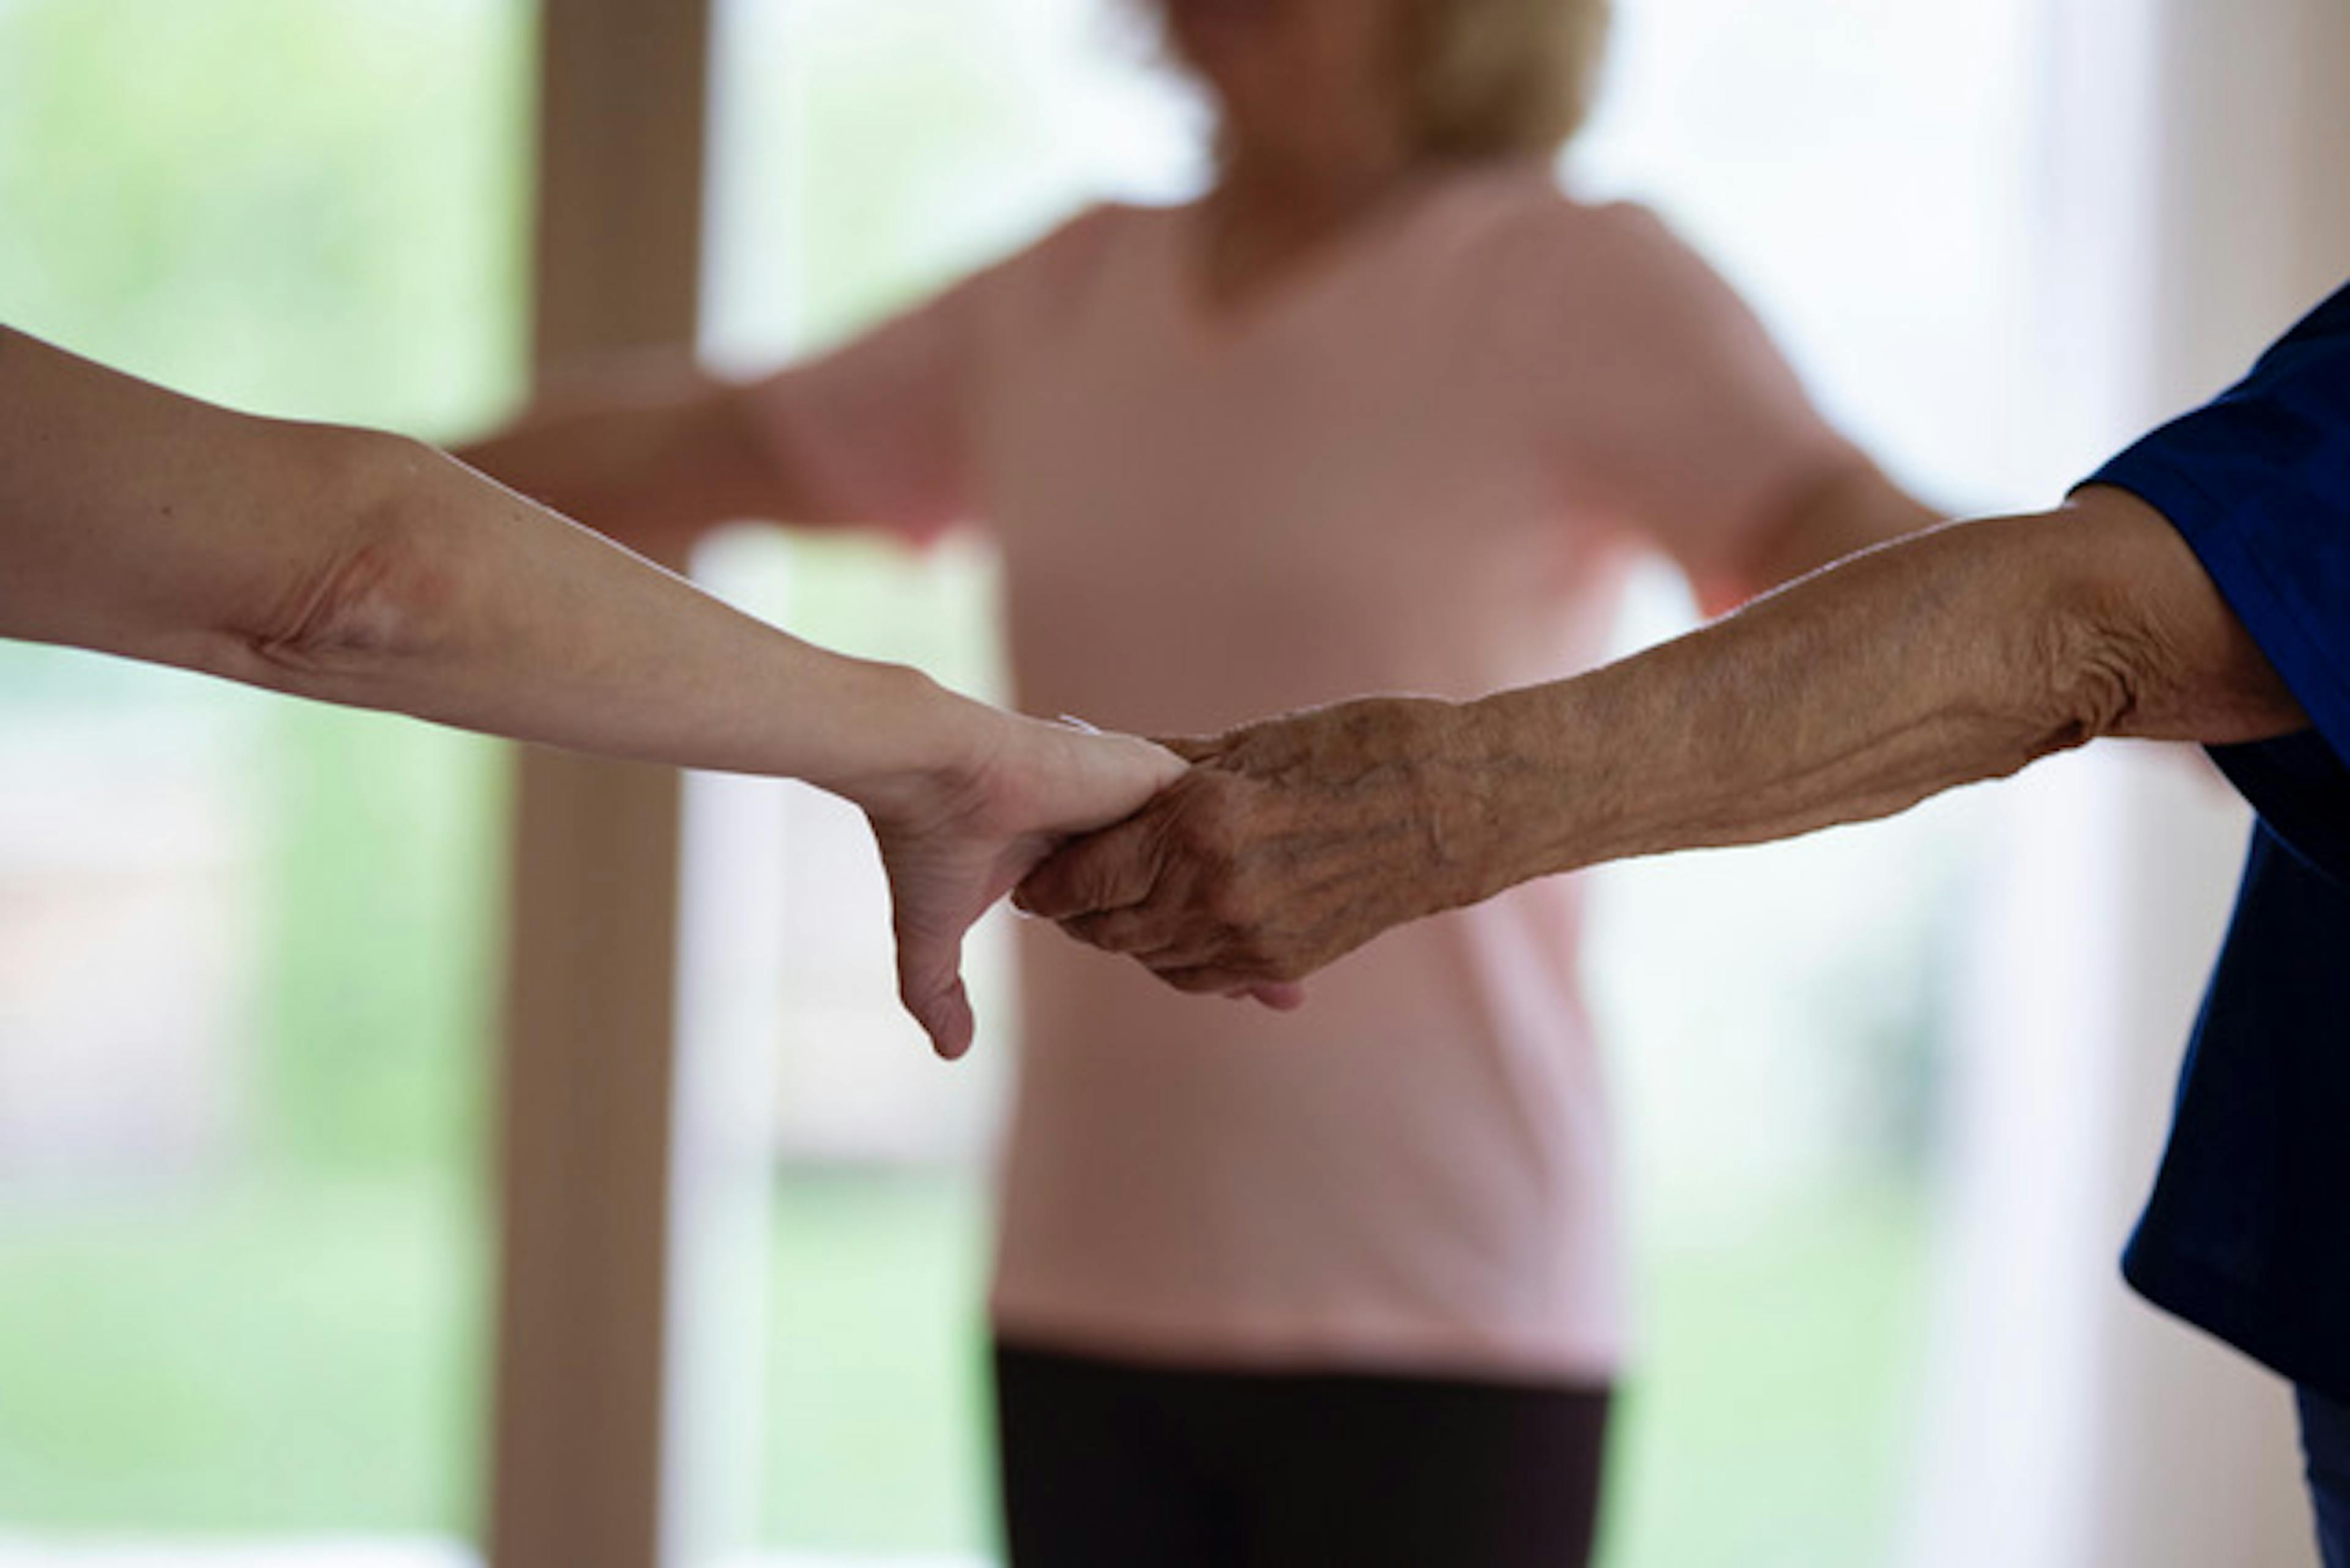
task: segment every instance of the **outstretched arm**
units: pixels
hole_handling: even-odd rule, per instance
[[[459,459],[521,493],[656,559],[679,562],[704,533],[730,520],[762,519],[813,524],[831,523],[813,488],[761,431],[745,388],[709,372],[684,351],[652,350],[612,357],[567,371],[509,425],[456,451]]]
[[[1015,719],[947,692],[911,670],[842,658],[787,637],[422,445],[375,432],[250,418],[181,397],[0,328],[0,635],[78,646],[208,672],[272,690],[585,751],[687,766],[797,777],[857,801],[871,818],[893,878],[904,998],[948,1055],[968,1044],[972,1022],[955,973],[961,933],[1065,832],[1118,820],[1176,770],[1155,748]]]
[[[1098,946],[1132,954],[1182,989],[1222,993],[1304,976],[1398,922],[1481,899],[1524,879],[1630,856],[1762,841],[1897,812],[1950,786],[2011,774],[2039,757],[2106,734],[2230,743],[2301,729],[2306,719],[2173,527],[2126,493],[2094,487],[2054,514],[1955,524],[1864,554],[1799,581],[1709,628],[1589,675],[1462,704],[1387,698],[1308,711],[1188,747],[1200,766],[1133,821],[1062,852],[1027,880],[1019,901]]]
[[[712,526],[733,521],[762,520],[805,527],[868,526],[920,542],[966,517],[973,504],[967,462],[976,303],[989,285],[983,273],[817,357],[743,383],[713,375],[681,350],[654,350],[611,356],[567,368],[508,428],[458,451],[459,457],[513,488],[631,547],[675,563]]]

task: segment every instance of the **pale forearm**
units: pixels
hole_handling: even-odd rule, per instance
[[[970,742],[987,714],[908,671],[834,656],[784,635],[425,446],[379,432],[254,418],[180,396],[0,328],[0,635],[67,644],[197,670],[313,698],[395,711],[525,739],[684,765],[786,774],[852,793]]]
[[[910,670],[831,655],[748,617],[588,531],[493,484],[441,453],[393,438],[351,436],[360,443],[349,506],[355,521],[303,567],[308,581],[297,617],[225,638],[213,668],[231,677],[321,700],[376,708],[570,748],[702,768],[793,776],[865,800],[879,782],[945,762],[953,747],[972,745],[992,715]]]

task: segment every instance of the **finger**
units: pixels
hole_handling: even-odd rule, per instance
[[[960,971],[961,943],[959,937],[941,940],[902,931],[899,934],[898,964],[900,1002],[931,1038],[935,1052],[942,1060],[956,1060],[968,1052],[975,1033],[975,1019]]]
[[[1129,908],[1069,917],[1059,922],[1064,931],[1078,941],[1107,952],[1138,956],[1150,961],[1184,944],[1174,928],[1177,917],[1148,902]]]
[[[1227,996],[1236,990],[1245,990],[1248,981],[1229,971],[1211,966],[1198,966],[1152,971],[1159,981],[1176,990],[1189,994]]]
[[[1026,876],[1014,891],[1014,903],[1022,912],[1059,920],[1140,904],[1151,891],[1157,874],[1153,836],[1133,821],[1073,842],[1048,857]]]
[[[931,1039],[936,1054],[944,1061],[956,1061],[967,1054],[975,1038],[976,1019],[965,988],[960,979],[943,994],[931,998],[915,1015]]]
[[[1278,1011],[1291,1011],[1303,1004],[1305,998],[1304,987],[1294,983],[1266,981],[1219,964],[1153,968],[1153,972],[1166,984],[1187,994],[1253,998]]]
[[[1153,742],[1188,763],[1195,764],[1214,760],[1222,754],[1226,747],[1222,737],[1180,737],[1171,738],[1153,737]]]

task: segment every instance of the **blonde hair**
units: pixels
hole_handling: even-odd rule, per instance
[[[1405,0],[1404,82],[1416,146],[1424,152],[1451,157],[1479,158],[1554,152],[1582,126],[1595,94],[1607,29],[1611,0]]]
[[[1471,159],[1553,154],[1581,128],[1592,105],[1607,41],[1613,0],[1402,0],[1398,55],[1412,144],[1422,154]],[[1166,59],[1180,67],[1180,53],[1169,47],[1158,6],[1148,0],[1129,0],[1123,11],[1158,38]]]

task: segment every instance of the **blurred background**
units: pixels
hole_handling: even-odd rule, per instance
[[[1605,1561],[1612,1566],[2305,1563],[2283,1398],[2255,1372],[2128,1303],[2111,1262],[2150,1170],[2177,1054],[2230,891],[2244,819],[2191,755],[2124,753],[2054,763],[2021,785],[1789,846],[1620,867],[1597,878],[1589,975],[1621,1095],[1638,1217],[1640,1346],[1618,1433]],[[514,756],[496,744],[49,649],[0,646],[0,1565],[476,1562],[530,1414],[493,1392],[519,1331],[499,1329],[501,971],[515,913]],[[1600,113],[1561,170],[1575,191],[1655,204],[1755,303],[1832,416],[1917,490],[1962,512],[2045,504],[2136,430],[2214,389],[2350,265],[2338,195],[2350,122],[2324,85],[2350,47],[2330,0],[1624,0]],[[653,1459],[581,1461],[652,1501],[664,1562],[979,1564],[994,1555],[982,1345],[987,1160],[1018,1035],[999,930],[976,944],[985,1050],[945,1069],[893,1007],[883,891],[856,815],[789,785],[694,778],[682,793],[674,919],[674,1099],[648,1106],[669,1160],[660,1248],[612,1265],[664,1281]],[[530,380],[535,296],[564,257],[536,244],[542,99],[566,28],[628,44],[701,7],[586,0],[0,0],[0,320],[191,392],[264,412],[380,423],[454,441],[513,407]],[[717,365],[759,366],[832,341],[1100,197],[1180,201],[1203,177],[1200,120],[1126,11],[1103,0],[715,0],[699,23],[700,233],[631,238],[692,257],[701,347]],[[714,589],[809,638],[999,691],[990,557],[969,542],[925,555],[745,528],[706,546],[694,569]],[[1638,647],[1690,623],[1687,597],[1662,566],[1640,578],[1618,640]],[[592,1180],[552,1200],[594,1220]],[[519,1525],[498,1556],[535,1562]]]

